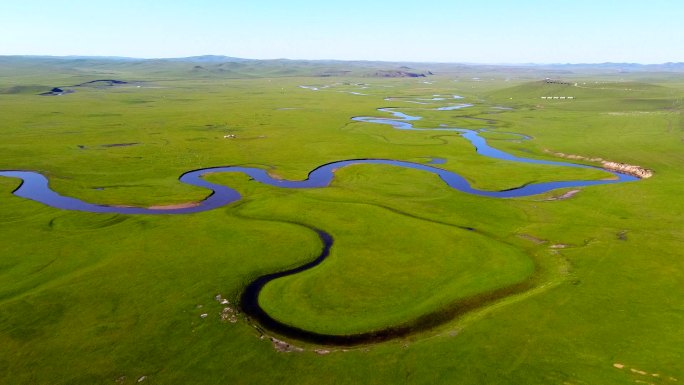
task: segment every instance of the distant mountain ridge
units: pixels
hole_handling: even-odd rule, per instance
[[[314,59],[289,59],[285,58],[273,59],[253,59],[219,55],[206,55],[171,58],[141,58],[118,56],[99,56],[77,55],[61,56],[39,55],[0,55],[0,59],[7,58],[24,58],[52,60],[85,60],[108,61],[137,61],[142,62],[157,61],[201,63],[243,63],[254,62],[273,63],[278,62],[322,64],[322,63],[333,64],[349,63],[349,64],[374,66],[380,64],[448,65],[463,66],[508,67],[532,67],[566,69],[595,68],[623,70],[652,70],[656,69],[684,71],[684,62],[672,62],[645,64],[640,63],[618,62],[584,63],[494,63],[460,62],[426,62],[404,61],[360,60]]]
[[[173,78],[190,79],[232,79],[302,77],[320,78],[331,77],[366,78],[422,78],[424,82],[434,75],[450,76],[457,80],[478,80],[499,77],[535,80],[548,78],[569,80],[598,75],[617,80],[624,79],[679,76],[684,73],[684,62],[674,62],[655,64],[619,63],[574,64],[570,63],[544,64],[417,63],[413,62],[355,61],[330,60],[249,59],[217,55],[207,55],[177,58],[158,58],[146,59],[122,57],[84,56],[34,56],[17,55],[13,56],[0,56],[0,94],[33,93],[45,93],[56,87],[105,79],[128,81],[153,81]],[[29,79],[20,83],[19,78]],[[38,83],[38,78],[47,79]]]
[[[144,60],[159,60],[178,61],[182,62],[184,61],[200,63],[210,63],[233,62],[247,62],[252,61],[258,59],[250,59],[234,57],[219,55],[203,55],[199,56],[195,56],[174,58],[141,59]]]
[[[628,72],[635,71],[675,71],[677,72],[684,71],[684,62],[669,62],[657,64],[624,63],[605,62],[603,63],[578,63],[556,64],[545,65],[541,64],[531,64],[535,66],[553,68],[582,69],[598,68],[605,69],[609,69]]]

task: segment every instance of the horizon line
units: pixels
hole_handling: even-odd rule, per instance
[[[80,58],[132,60],[172,60],[202,58],[219,58],[234,59],[248,61],[316,61],[323,62],[327,61],[342,62],[396,63],[435,64],[478,65],[510,66],[551,65],[584,65],[617,64],[641,65],[645,66],[652,65],[684,64],[684,61],[650,62],[610,61],[584,62],[502,62],[434,61],[398,60],[368,59],[294,59],[285,57],[260,59],[216,54],[208,54],[185,56],[145,57],[124,56],[112,55],[81,55],[77,54],[63,55],[29,54],[0,54],[0,57],[22,57],[45,58],[67,59],[72,58]]]

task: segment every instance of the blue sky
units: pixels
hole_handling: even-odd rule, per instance
[[[547,0],[390,1],[354,0],[343,1],[201,0],[176,1],[172,0],[1,0],[0,5],[0,55],[26,54],[41,55],[87,55],[148,57],[177,57],[210,54],[252,58],[344,59],[497,63],[618,62],[660,63],[670,61],[684,61],[684,0]]]

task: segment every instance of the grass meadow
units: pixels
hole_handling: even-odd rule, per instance
[[[27,66],[0,70],[0,170],[36,170],[48,176],[53,190],[99,204],[149,206],[201,201],[208,191],[177,182],[182,172],[213,166],[244,165],[261,167],[284,179],[303,179],[318,165],[344,159],[383,158],[426,163],[435,156],[447,161],[437,166],[460,173],[476,188],[501,191],[533,182],[611,177],[602,171],[509,162],[482,157],[456,132],[394,130],[390,126],[351,121],[354,116],[387,116],[376,109],[390,106],[421,117],[416,127],[490,128],[484,135],[493,146],[519,156],[556,161],[556,151],[653,168],[653,178],[622,184],[585,187],[568,199],[557,199],[565,190],[525,198],[499,199],[469,195],[451,189],[433,174],[381,165],[357,165],[338,170],[329,188],[289,190],[259,184],[240,174],[213,174],[207,179],[236,188],[244,199],[216,210],[189,215],[121,215],[63,211],[11,195],[19,180],[0,177],[0,384],[218,384],[358,384],[552,384],[674,384],[684,380],[684,231],[684,121],[681,116],[684,78],[657,74],[620,80],[608,75],[576,75],[566,84],[549,84],[539,79],[507,76],[491,70],[478,78],[441,73],[429,78],[318,77],[268,72],[245,78],[199,74],[172,67],[164,71],[123,65],[110,67],[100,65],[70,70]],[[323,333],[351,334],[380,329],[444,311],[449,320],[399,339],[350,347],[320,346],[288,340],[296,351],[280,352],[260,329],[240,314],[235,322],[222,321],[218,293],[236,309],[242,288],[255,277],[303,264],[316,256],[322,245],[310,226],[326,230],[336,239],[330,257],[318,267],[269,283],[260,296],[261,306],[275,318],[291,325]],[[96,79],[121,79],[130,83],[118,86],[81,86],[62,96],[37,96],[52,88]],[[457,306],[470,298],[487,298],[487,293],[525,286],[459,313]],[[432,109],[465,101],[475,106],[450,112]],[[418,104],[408,102],[445,94],[448,100]],[[541,100],[541,96],[574,96],[572,100]],[[530,135],[527,141],[509,133]]]

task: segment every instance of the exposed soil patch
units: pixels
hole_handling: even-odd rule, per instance
[[[543,200],[546,201],[553,201],[569,199],[581,191],[581,190],[576,189],[578,190],[571,190],[559,196],[553,197],[546,199]]]
[[[548,242],[549,241],[527,234],[517,234],[518,237],[531,241],[536,244],[544,244]]]
[[[266,172],[268,173],[268,175],[274,179],[279,180],[284,180],[285,178],[281,175],[277,174],[275,171],[271,170],[270,170]]]
[[[190,203],[186,203],[167,205],[159,205],[151,206],[147,207],[150,209],[159,210],[174,210],[178,209],[189,208],[199,206],[199,202],[188,202]]]

